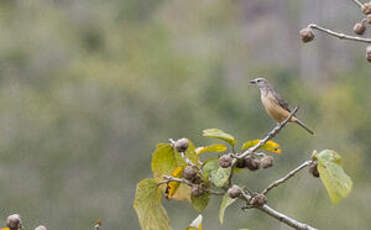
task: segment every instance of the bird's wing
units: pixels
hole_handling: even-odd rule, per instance
[[[278,104],[283,108],[289,112],[291,112],[290,107],[290,106],[275,90],[272,90],[273,95],[277,103]]]

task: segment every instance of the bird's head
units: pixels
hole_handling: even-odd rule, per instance
[[[255,84],[260,88],[264,88],[269,86],[269,82],[264,78],[263,77],[259,77],[257,78],[256,78],[250,81],[251,84]]]

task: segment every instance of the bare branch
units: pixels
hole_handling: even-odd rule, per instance
[[[258,209],[266,213],[279,221],[284,223],[294,228],[294,229],[303,230],[317,230],[317,229],[311,226],[300,222],[275,210],[266,204],[260,207],[255,207]]]
[[[249,209],[250,208],[255,208],[260,210],[266,213],[279,221],[284,223],[298,230],[317,230],[317,229],[309,225],[300,222],[277,211],[272,208],[266,204],[265,204],[261,206],[251,206],[248,204]],[[252,198],[252,196],[246,193],[242,190],[242,192],[241,197],[249,203]]]
[[[356,4],[362,9],[363,4],[358,0],[351,0]]]
[[[260,142],[254,146],[248,149],[243,153],[242,154],[237,156],[238,160],[239,159],[245,158],[248,155],[252,154],[267,142],[277,135],[283,127],[287,126],[286,125],[289,121],[295,114],[298,110],[300,108],[296,107],[295,107],[288,117],[283,121],[282,122],[277,124]]]
[[[263,190],[262,194],[264,194],[264,195],[269,192],[269,191],[275,187],[279,186],[279,185],[284,183],[293,176],[304,168],[308,166],[313,162],[311,161],[305,161],[305,162],[293,170],[291,171],[285,176],[277,180],[271,184],[266,188]]]
[[[371,43],[371,38],[364,38],[356,36],[347,35],[343,33],[341,33],[335,32],[329,29],[319,26],[315,24],[311,24],[307,26],[312,29],[313,29],[326,33],[331,36],[344,40],[348,40],[360,42],[367,43]]]

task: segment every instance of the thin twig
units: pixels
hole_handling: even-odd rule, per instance
[[[286,125],[289,121],[295,114],[298,110],[300,108],[296,107],[295,107],[288,117],[283,121],[282,122],[277,124],[264,138],[259,141],[259,143],[252,147],[248,149],[240,155],[237,156],[238,160],[239,159],[245,158],[248,155],[253,153],[265,144],[280,132],[281,129],[286,126]]]
[[[305,161],[305,162],[293,170],[291,171],[285,176],[277,180],[271,184],[266,188],[265,188],[261,194],[265,194],[264,195],[269,192],[269,191],[275,187],[279,186],[279,185],[284,183],[289,179],[295,175],[297,173],[304,168],[308,166],[313,162],[311,161]]]
[[[174,176],[163,175],[164,181],[157,183],[157,185],[166,184],[173,181],[186,184],[190,186],[192,186],[192,183],[182,178],[172,177]]]
[[[265,204],[261,206],[249,206],[249,207],[258,209],[266,213],[276,219],[298,230],[317,230],[317,229],[309,225],[300,222],[277,211],[272,208],[266,204]],[[245,201],[250,202],[252,196],[246,193],[245,191],[241,190],[241,194],[240,198],[244,199]]]
[[[294,228],[294,229],[303,230],[317,230],[317,229],[311,226],[300,222],[275,210],[266,204],[260,207],[255,207],[258,209],[266,213],[279,221],[284,223]]]
[[[362,9],[363,5],[359,0],[351,0],[356,4]]]
[[[360,42],[367,43],[371,43],[371,38],[364,38],[356,36],[347,35],[343,33],[341,33],[335,32],[329,29],[319,26],[315,24],[311,24],[307,27],[326,33],[331,36],[344,40],[348,40]]]

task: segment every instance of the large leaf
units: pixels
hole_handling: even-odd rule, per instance
[[[190,225],[190,226],[185,229],[187,230],[202,230],[202,222],[203,218],[201,214],[197,217],[197,218],[193,220],[193,221]]]
[[[219,215],[219,220],[221,224],[223,224],[225,209],[235,201],[236,201],[237,198],[233,199],[227,194],[226,193],[223,197],[222,202],[220,206]]]
[[[237,143],[236,142],[235,138],[231,135],[226,133],[219,129],[213,128],[211,129],[209,129],[203,130],[203,136],[209,137],[216,138],[223,140],[229,143],[233,146]]]
[[[203,193],[202,195],[198,196],[197,197],[192,195],[191,197],[192,203],[193,208],[197,211],[202,212],[207,206],[209,202],[209,193]]]
[[[157,144],[156,149],[152,156],[152,169],[153,175],[157,182],[158,181],[162,181],[162,175],[171,175],[172,173],[179,165],[176,155],[180,153],[176,153],[171,145],[167,143],[159,143],[161,144]]]
[[[196,148],[196,154],[198,154],[198,155],[203,153],[210,152],[223,152],[227,150],[227,146],[226,146],[223,144],[212,144],[214,145],[204,146]]]
[[[137,185],[134,203],[133,205],[136,211],[139,221],[142,230],[171,230],[169,223],[169,219],[165,209],[163,207],[161,201],[162,196],[160,191],[155,180],[151,178],[147,178],[138,183]]]
[[[269,140],[262,146],[259,148],[264,149],[270,151],[274,153],[278,153],[278,154],[282,152],[282,151],[279,144],[274,142],[274,141]],[[243,151],[258,144],[261,140],[259,139],[254,140],[248,141],[244,143],[241,150]]]
[[[350,177],[343,171],[342,165],[341,156],[334,151],[330,150],[324,150],[316,155],[318,162],[318,170],[322,181],[326,188],[330,198],[333,204],[337,204],[341,199],[347,197],[351,191],[352,187],[352,181]]]

